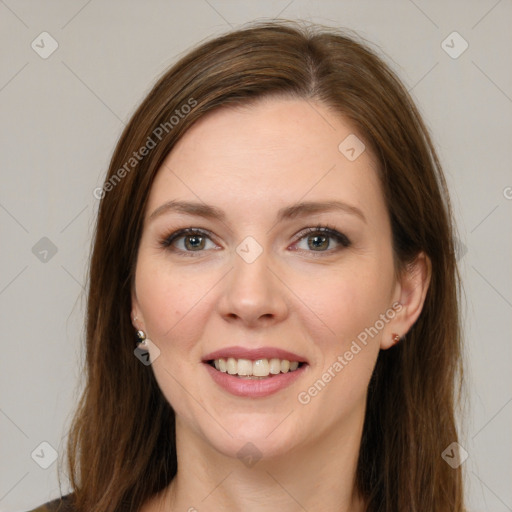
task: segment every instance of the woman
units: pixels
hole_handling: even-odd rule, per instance
[[[455,411],[461,365],[458,302],[459,278],[455,260],[453,222],[445,180],[429,134],[402,83],[365,43],[333,30],[277,22],[256,24],[204,43],[186,55],[160,79],[132,117],[117,145],[104,186],[94,193],[101,201],[91,262],[87,322],[86,386],[69,436],[68,459],[73,493],[42,508],[85,512],[205,510],[360,511],[463,511],[461,467],[447,464],[440,454],[456,440]]]

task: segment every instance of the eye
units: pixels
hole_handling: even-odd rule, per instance
[[[211,242],[209,234],[207,232],[194,228],[186,228],[177,231],[165,237],[165,238],[159,242],[162,247],[167,248],[179,253],[186,253],[199,252],[209,248],[205,246],[208,239]]]
[[[298,242],[306,241],[306,247],[299,247],[298,250],[321,253],[326,252],[331,253],[341,249],[343,247],[349,247],[351,243],[347,236],[332,227],[319,225],[319,226],[308,228],[299,234]],[[332,245],[331,240],[334,239],[336,244],[338,244],[338,248],[328,250]]]
[[[297,241],[294,246],[303,241],[306,241],[306,248],[302,247],[292,249],[312,253],[332,253],[337,251],[344,247],[349,247],[351,243],[347,236],[332,227],[319,225],[315,227],[311,227],[304,230],[297,236]],[[216,245],[212,242],[210,233],[196,228],[185,228],[174,232],[160,240],[160,245],[165,248],[182,255],[193,256],[193,253],[200,253],[207,249],[207,241],[211,242],[213,246],[209,249],[215,249]],[[338,247],[331,250],[331,240],[334,240]]]

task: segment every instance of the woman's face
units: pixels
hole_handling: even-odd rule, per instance
[[[380,348],[388,348],[393,331],[398,333],[400,285],[394,278],[390,223],[373,158],[348,123],[323,105],[302,100],[272,98],[243,108],[218,110],[207,115],[188,130],[161,167],[151,188],[138,255],[132,303],[136,324],[154,344],[152,370],[165,397],[175,410],[179,430],[233,458],[250,441],[263,456],[272,457],[299,447],[314,446],[324,438],[361,429],[368,383]],[[237,374],[260,371],[269,377],[249,378]],[[287,371],[287,361],[302,363],[295,372]],[[186,228],[198,231],[174,237],[170,235]],[[189,205],[171,208],[168,202]],[[207,361],[217,359],[218,370]],[[316,230],[323,225],[333,231]]]

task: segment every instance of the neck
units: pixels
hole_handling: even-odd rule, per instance
[[[283,512],[295,512],[305,510],[309,512],[364,512],[364,504],[355,489],[355,476],[362,430],[362,418],[355,418],[356,422],[342,432],[338,430],[323,432],[320,437],[279,457],[244,460],[225,456],[188,430],[177,420],[178,473],[171,483],[163,492],[158,509],[166,512],[179,510],[192,511],[244,510],[244,512],[254,512],[264,510],[279,510]]]

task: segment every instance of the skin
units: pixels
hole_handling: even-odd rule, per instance
[[[414,265],[397,279],[394,271],[390,221],[372,156],[368,149],[352,162],[338,150],[339,143],[355,130],[341,117],[322,104],[298,99],[266,98],[250,105],[213,111],[191,127],[167,157],[151,188],[139,251],[132,300],[134,327],[143,330],[160,353],[151,366],[162,392],[176,412],[178,474],[167,488],[144,505],[143,512],[162,510],[328,511],[363,511],[364,505],[353,485],[363,425],[367,388],[379,351],[393,346],[392,333],[405,334],[420,315],[430,278],[430,262],[420,253]],[[201,361],[207,353],[233,344],[253,348],[271,346],[295,352],[310,362],[303,375],[288,387],[268,397],[253,399],[233,396],[215,384]],[[323,389],[306,404],[299,403],[297,394],[308,390],[366,328],[374,324],[397,301],[403,308],[373,337]],[[367,221],[343,211],[320,212],[275,223],[277,210],[300,202],[338,200],[359,208]],[[171,211],[149,220],[152,212],[171,199],[203,202],[226,211],[224,222]],[[211,232],[199,250],[190,249],[190,237],[174,241],[175,252],[159,245],[170,233],[189,226]],[[322,233],[303,233],[304,229],[326,223],[348,237],[352,244],[345,248],[333,238],[322,239],[318,249],[307,244]],[[262,252],[252,264],[240,257],[235,248],[249,235],[260,244]],[[236,453],[250,441],[263,456],[254,466],[246,467]]]

